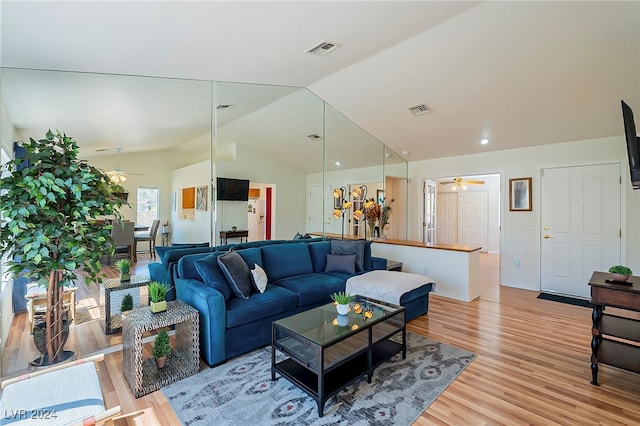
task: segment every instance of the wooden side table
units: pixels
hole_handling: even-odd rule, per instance
[[[125,290],[145,286],[150,283],[150,277],[143,275],[132,275],[130,281],[121,282],[119,278],[108,279],[103,282],[100,287],[100,303],[103,329],[106,335],[111,334],[121,331],[122,327],[121,314],[113,315],[111,313],[111,304],[112,300],[111,293],[115,291]]]
[[[122,313],[123,325],[123,372],[136,399],[170,384],[199,372],[199,316],[198,311],[180,301],[167,302],[167,310],[156,314],[152,313],[149,307],[145,307]],[[175,324],[175,345],[167,358],[164,368],[158,369],[153,358],[143,359],[142,340],[143,333],[161,328],[170,326]]]
[[[242,242],[243,237],[244,238],[246,243],[248,239],[248,230],[240,230],[232,231],[234,230],[229,230],[227,231],[220,231],[219,234],[220,240],[220,244],[222,245],[224,239],[224,244],[228,244],[227,243],[228,238],[240,238],[240,242]]]

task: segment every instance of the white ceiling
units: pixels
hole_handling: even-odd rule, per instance
[[[308,88],[398,153],[409,150],[409,161],[623,134],[619,100],[625,99],[640,116],[640,1],[504,2],[413,1],[363,2],[264,1],[206,2],[31,2],[1,0],[1,66],[10,67],[289,85]],[[130,147],[152,140],[156,148],[178,143],[171,140],[172,132],[185,134],[188,117],[176,117],[176,123],[158,123],[157,114],[137,110],[133,102],[124,110],[107,111],[104,100],[96,107],[110,113],[97,120],[79,120],[75,137],[108,120],[111,130],[130,129],[135,116],[135,138]],[[81,117],[96,97],[60,90],[49,110],[34,110],[25,95],[30,88],[42,96],[48,89],[32,85],[3,91],[2,97],[18,127],[29,129],[32,121],[46,117],[59,124],[61,115]],[[324,39],[341,46],[325,57],[314,56],[303,52]],[[434,111],[416,118],[407,111],[407,107],[426,102]],[[82,106],[80,110],[65,110],[64,103]],[[482,136],[491,139],[488,146],[478,144]],[[110,141],[91,141],[98,149]]]

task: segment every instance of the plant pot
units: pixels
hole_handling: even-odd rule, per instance
[[[164,368],[166,362],[166,358],[168,357],[158,357],[160,358],[155,358],[157,368]]]
[[[349,317],[346,315],[340,314],[336,317],[338,326],[348,326],[349,324]]]
[[[120,273],[120,281],[130,281],[130,273]]]
[[[166,301],[154,302],[153,301],[150,303],[151,311],[154,313],[158,313],[166,310]]]
[[[33,337],[34,343],[36,347],[41,354],[45,355],[47,354],[46,345],[46,323],[42,321],[35,324],[33,333]],[[64,318],[63,323],[63,339],[62,346],[64,347],[65,344],[69,335],[69,330],[70,320]]]
[[[615,282],[626,282],[629,277],[629,275],[613,273],[611,273],[611,280]]]
[[[350,306],[349,304],[337,304],[336,307],[337,311],[339,315],[345,315],[349,312]]]

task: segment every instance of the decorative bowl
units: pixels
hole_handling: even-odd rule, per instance
[[[626,282],[629,277],[629,275],[613,273],[611,273],[611,280],[617,282]]]

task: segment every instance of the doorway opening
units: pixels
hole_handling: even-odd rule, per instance
[[[483,288],[481,297],[490,299],[499,298],[500,272],[501,189],[501,176],[498,172],[489,174],[435,177],[423,179],[423,243],[430,245],[459,245],[480,246],[480,267],[482,272]]]

